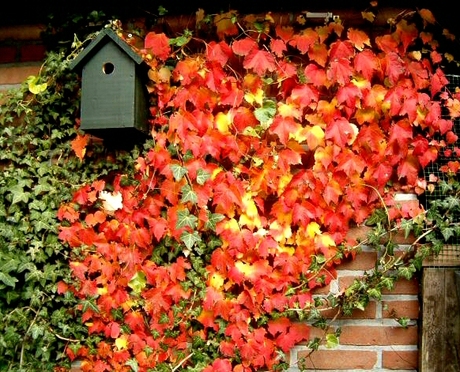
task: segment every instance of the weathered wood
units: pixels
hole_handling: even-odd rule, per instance
[[[423,277],[422,281],[423,287],[422,320],[422,334],[420,360],[420,372],[456,372],[460,371],[460,300],[457,289],[457,285],[460,285],[456,279],[456,272],[460,270],[459,268],[425,268],[423,271]]]

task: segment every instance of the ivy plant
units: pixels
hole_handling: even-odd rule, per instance
[[[120,170],[129,171],[130,165],[123,160],[127,155],[110,153],[101,146],[94,145],[83,161],[74,155],[70,141],[76,137],[79,106],[79,86],[77,76],[69,72],[66,54],[52,51],[47,57],[38,76],[31,76],[20,88],[4,93],[1,98],[0,115],[0,161],[1,167],[0,188],[0,371],[53,371],[56,364],[69,365],[63,350],[71,343],[85,338],[87,332],[74,309],[77,300],[70,292],[64,296],[58,295],[57,282],[70,280],[69,253],[63,246],[58,237],[59,232],[58,209],[63,202],[72,200],[72,193],[87,182]]]

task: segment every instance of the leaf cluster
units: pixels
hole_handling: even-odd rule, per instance
[[[1,98],[0,115],[0,298],[0,371],[53,371],[57,364],[68,364],[64,351],[66,346],[85,338],[87,331],[78,319],[75,309],[78,300],[70,293],[61,296],[57,283],[71,281],[68,263],[69,254],[58,238],[59,226],[57,211],[62,202],[71,200],[75,191],[83,184],[96,177],[102,177],[120,168],[112,161],[92,162],[104,156],[102,148],[95,147],[83,163],[73,155],[70,141],[77,135],[76,122],[79,112],[79,86],[77,77],[68,70],[64,53],[52,52],[47,57],[38,76],[29,78],[20,88],[4,93]]]
[[[440,114],[447,105],[453,118],[460,115],[457,97],[442,92],[447,80],[442,69],[443,57],[429,29],[434,24],[426,9],[401,19],[390,32],[371,39],[363,30],[347,29],[337,22],[311,28],[299,22],[294,25],[280,26],[268,15],[261,20],[231,12],[212,17],[196,16],[215,33],[207,39],[196,37],[189,29],[180,36],[152,31],[145,34],[144,47],[137,50],[149,65],[150,120],[152,139],[133,162],[134,171],[90,180],[77,190],[69,202],[61,204],[57,215],[61,222],[58,238],[70,248],[72,281],[63,281],[62,288],[80,301],[78,311],[89,332],[81,347],[66,348],[69,358],[81,358],[83,370],[149,371],[156,370],[252,371],[285,367],[285,355],[297,343],[310,340],[305,320],[327,331],[328,325],[321,313],[332,308],[345,313],[364,308],[371,299],[379,299],[383,289],[391,289],[399,277],[411,278],[426,250],[419,245],[401,256],[396,255],[394,242],[387,237],[402,226],[408,231],[421,228],[419,208],[404,210],[391,203],[394,193],[403,189],[423,193],[427,185],[419,176],[421,170],[434,159],[446,143],[437,139],[440,134],[453,141],[452,122]],[[313,296],[313,289],[327,285],[335,276],[335,268],[345,256],[354,255],[362,244],[349,234],[350,229],[368,221],[376,226],[367,243],[382,252],[376,267],[338,296],[319,300]],[[325,336],[326,345],[336,345],[339,334]],[[116,201],[109,209],[106,198]],[[79,157],[86,159],[80,145]],[[322,341],[309,344],[316,349]]]

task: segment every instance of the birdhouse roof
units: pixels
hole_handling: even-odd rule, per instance
[[[140,64],[145,62],[141,55],[135,52],[129,44],[121,38],[111,29],[107,28],[100,31],[94,40],[71,62],[70,67],[72,70],[78,67],[83,65],[95,54],[108,42],[110,41],[114,43],[133,60],[136,64]]]

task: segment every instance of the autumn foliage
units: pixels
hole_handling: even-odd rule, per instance
[[[277,24],[268,16],[261,20],[220,15],[214,19],[218,37],[204,40],[189,34],[186,40],[159,32],[147,33],[142,54],[150,66],[148,87],[151,97],[151,147],[135,161],[135,175],[118,174],[113,181],[102,179],[78,190],[72,202],[61,207],[58,215],[62,222],[60,237],[72,250],[73,283],[60,283],[60,292],[72,291],[81,301],[81,315],[90,337],[86,343],[67,350],[70,358],[81,358],[83,371],[147,371],[167,368],[213,371],[237,371],[274,370],[285,361],[283,356],[296,344],[309,339],[309,328],[302,319],[314,318],[315,303],[311,290],[329,283],[343,256],[353,255],[356,242],[347,235],[350,228],[363,223],[384,200],[389,201],[396,190],[423,192],[427,184],[419,177],[421,169],[434,160],[447,142],[456,142],[451,121],[442,117],[443,107],[449,107],[453,116],[458,116],[455,97],[443,91],[447,80],[441,68],[443,57],[428,27],[433,23],[429,10],[401,19],[390,31],[371,40],[365,32],[334,23],[313,27],[296,23],[285,26]],[[83,156],[86,139],[80,141],[77,156]]]

